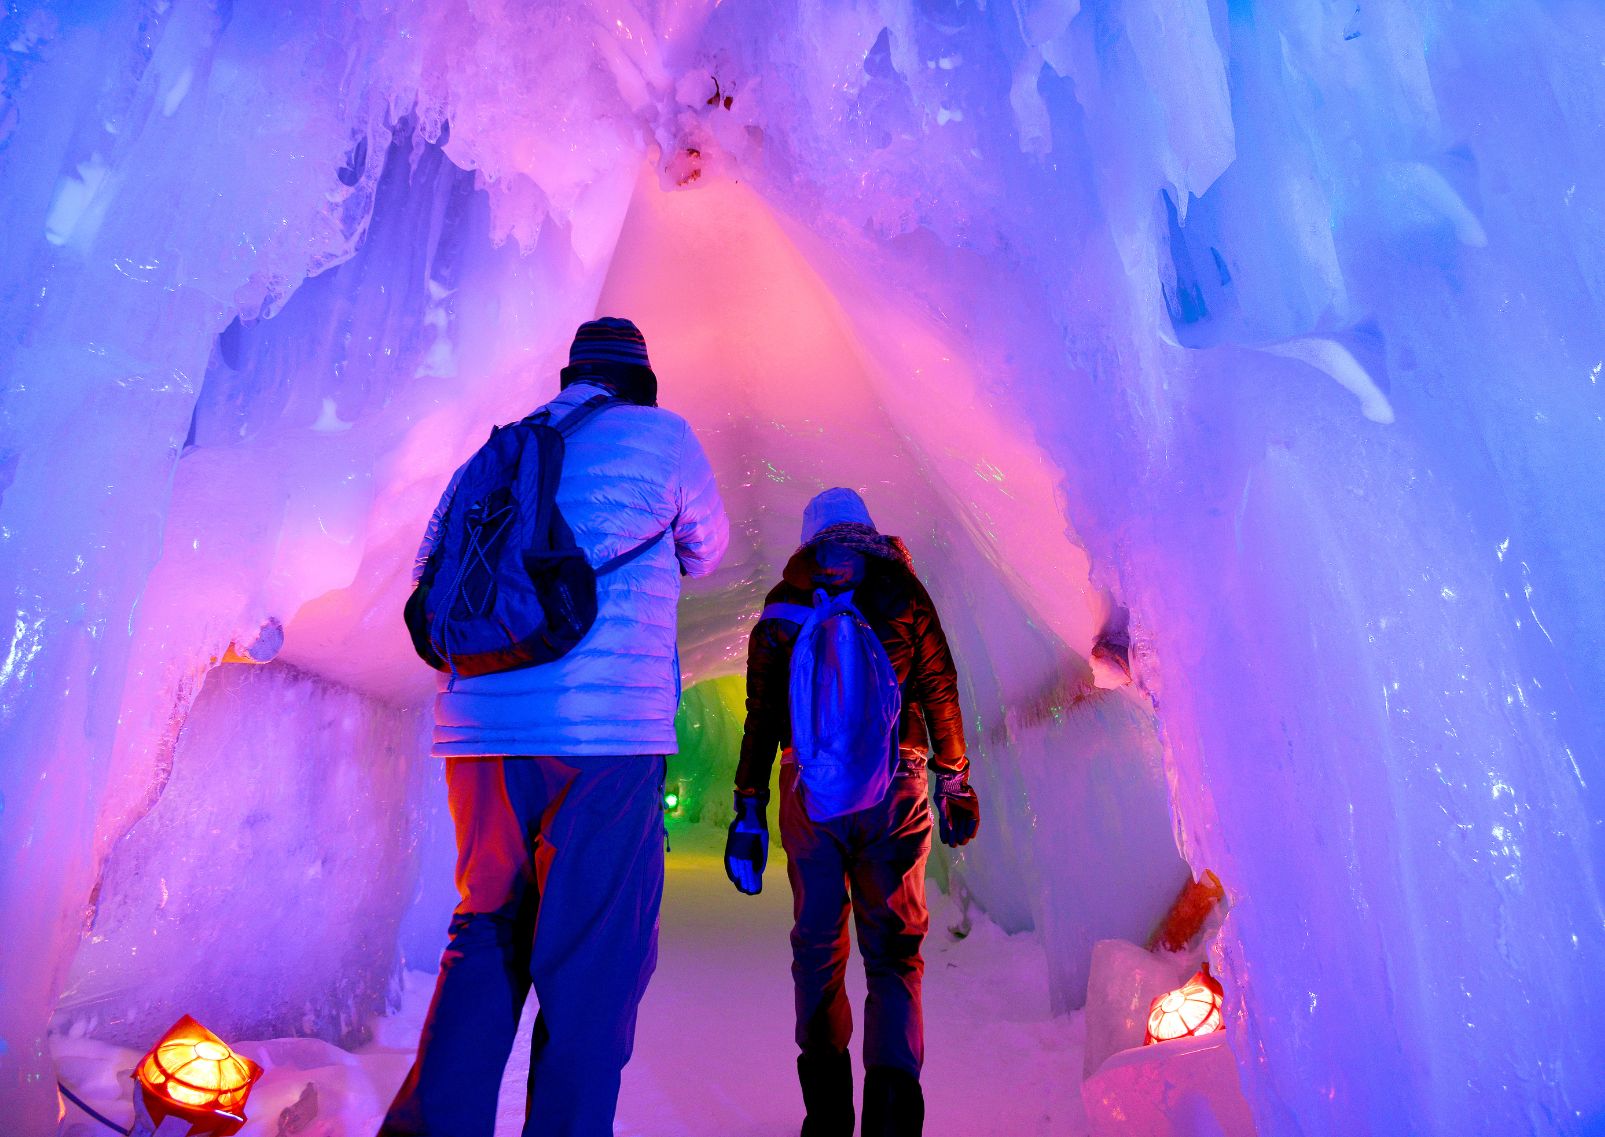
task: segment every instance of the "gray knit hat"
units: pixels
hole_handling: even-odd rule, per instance
[[[602,317],[579,325],[571,345],[568,365],[560,371],[562,389],[581,381],[599,382],[613,389],[620,397],[643,406],[657,405],[658,379],[650,364],[643,335],[631,320],[615,317]]]
[[[864,525],[873,530],[875,525],[861,496],[851,489],[838,487],[825,490],[814,497],[805,508],[802,526],[802,542],[806,544],[823,529],[836,524],[849,523]]]

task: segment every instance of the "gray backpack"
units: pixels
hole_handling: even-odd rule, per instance
[[[891,784],[902,706],[902,690],[885,648],[856,605],[851,589],[834,596],[816,589],[813,607],[784,603],[770,604],[762,617],[788,619],[801,625],[790,656],[789,701],[792,736],[805,808],[812,821],[821,822],[873,806],[883,800]]]
[[[452,675],[469,677],[539,665],[562,657],[587,634],[597,615],[596,578],[635,560],[663,537],[667,529],[593,569],[555,502],[565,453],[565,442],[592,417],[624,401],[611,396],[595,396],[552,424],[548,408],[510,425],[494,428],[488,440],[466,465],[440,525],[439,536],[404,613],[415,650],[428,665]]]

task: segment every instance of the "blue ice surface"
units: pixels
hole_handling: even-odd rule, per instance
[[[0,375],[0,583],[12,609],[0,623],[1,922],[30,951],[0,954],[0,1098],[22,1127],[54,1123],[42,1035],[63,994],[92,974],[105,1021],[136,1009],[146,972],[113,964],[168,919],[195,955],[221,952],[299,888],[354,922],[315,933],[328,949],[384,932],[356,971],[284,967],[297,936],[252,936],[262,978],[218,995],[219,1027],[269,1025],[275,1005],[361,1009],[393,968],[422,854],[402,844],[371,870],[306,879],[303,853],[349,864],[375,831],[271,804],[329,768],[363,774],[416,835],[429,783],[380,755],[430,698],[395,621],[411,544],[441,480],[495,422],[518,416],[547,391],[571,328],[610,296],[661,300],[653,343],[708,363],[665,389],[711,440],[741,537],[729,568],[684,605],[690,678],[735,674],[756,603],[795,540],[796,506],[847,466],[905,534],[950,626],[965,683],[976,782],[989,809],[980,840],[937,872],[1003,925],[1045,937],[1055,1006],[1073,1006],[1092,932],[1139,937],[1184,863],[1226,881],[1232,909],[1213,949],[1229,989],[1229,1033],[1262,1134],[1596,1132],[1605,1111],[1605,1074],[1594,1038],[1605,958],[1605,604],[1600,601],[1605,344],[1604,12],[1580,3],[1321,5],[1173,0],[1049,0],[827,8],[757,5],[508,6],[497,22],[464,4],[150,5],[13,5],[0,23]],[[227,861],[238,885],[225,903],[195,903],[204,875],[176,844],[221,794],[284,827],[272,854]],[[272,696],[231,716],[252,740],[211,750],[195,742],[231,719],[213,663],[272,617],[287,628],[283,664],[308,680],[261,672]],[[1084,663],[1109,611],[1131,611],[1136,686],[1095,693]],[[758,215],[791,245],[744,279],[741,258]],[[845,350],[796,337],[799,297],[829,315]],[[775,343],[814,362],[806,385],[751,362]],[[342,1035],[334,1011],[295,1028]]]

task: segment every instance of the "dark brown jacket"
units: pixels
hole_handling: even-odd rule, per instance
[[[883,645],[902,687],[901,749],[929,750],[932,768],[946,774],[965,772],[968,766],[954,664],[936,610],[925,588],[898,555],[876,556],[829,541],[799,550],[786,565],[782,582],[769,592],[764,604],[788,603],[812,607],[816,587],[833,594],[853,587],[854,601]],[[789,685],[791,652],[800,625],[781,618],[761,618],[750,635],[747,665],[746,719],[736,780],[737,789],[749,791],[767,788],[777,748],[790,747]]]

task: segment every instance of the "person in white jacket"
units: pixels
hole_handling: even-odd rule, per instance
[[[637,1009],[655,965],[665,843],[661,806],[666,756],[676,751],[673,723],[681,689],[675,625],[681,575],[702,576],[715,570],[728,544],[728,523],[707,457],[684,418],[656,406],[657,384],[640,331],[628,320],[604,318],[580,326],[562,374],[562,392],[548,405],[554,420],[598,394],[613,393],[629,403],[597,415],[569,438],[556,503],[593,566],[662,533],[664,537],[626,565],[597,577],[598,617],[584,638],[563,657],[530,668],[442,680],[436,700],[433,754],[445,759],[448,796],[458,842],[457,883],[460,895],[416,1060],[380,1128],[381,1137],[492,1137],[499,1087],[527,992],[534,985],[540,1007],[532,1042],[524,1137],[604,1137],[611,1134],[622,1070],[631,1055]],[[426,563],[461,470],[437,510],[418,560]]]

